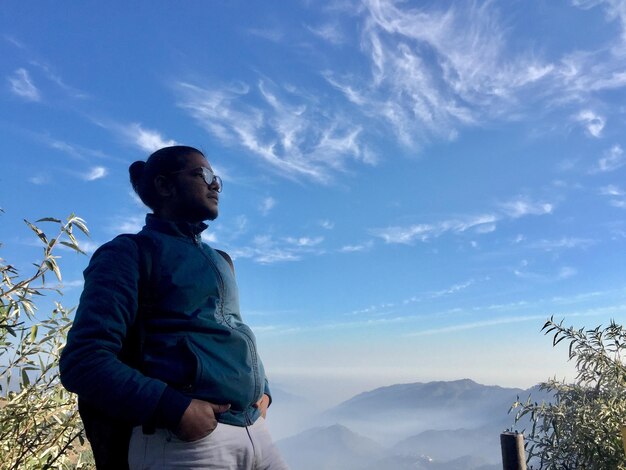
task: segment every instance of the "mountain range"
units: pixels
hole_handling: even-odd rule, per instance
[[[372,470],[376,469],[399,470],[501,470],[500,434],[508,429],[524,430],[529,421],[514,424],[514,414],[508,412],[512,404],[518,397],[524,401],[529,395],[535,401],[549,400],[550,396],[536,387],[524,389],[482,385],[468,379],[463,380],[400,384],[379,388],[359,394],[342,403],[315,416],[308,415],[305,420],[310,427],[289,437],[279,440],[277,444],[292,470]],[[292,414],[296,410],[292,395],[289,409]],[[273,412],[281,413],[278,406]]]

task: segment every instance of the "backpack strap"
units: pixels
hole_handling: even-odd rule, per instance
[[[154,248],[153,242],[149,237],[139,234],[124,234],[119,237],[127,237],[133,240],[137,244],[139,257],[138,307],[134,322],[128,329],[126,338],[124,339],[122,351],[119,356],[121,360],[134,368],[141,370],[143,361],[143,353],[146,335],[146,320],[154,305],[154,291],[155,277],[154,262],[155,256],[153,256]]]
[[[221,250],[217,249],[214,250],[221,255],[227,262],[230,266],[233,273],[235,272],[234,269],[234,265],[232,259],[229,254]]]
[[[94,407],[79,397],[78,402],[79,412],[84,425],[85,433],[90,443],[96,464],[97,470],[128,470],[128,449],[132,428],[131,424],[117,419],[113,419],[104,412]],[[154,261],[154,245],[148,237],[138,234],[125,234],[119,236],[131,238],[137,245],[139,257],[138,308],[134,322],[128,329],[119,354],[120,360],[134,368],[141,369],[143,352],[145,341],[145,321],[151,310],[154,297],[152,286],[155,278]]]

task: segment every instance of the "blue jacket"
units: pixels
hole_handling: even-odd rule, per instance
[[[225,258],[200,240],[200,234],[207,226],[203,224],[173,223],[149,214],[140,236],[150,243],[150,282],[140,281],[141,259],[137,242],[130,237],[118,237],[100,247],[94,254],[84,274],[85,282],[74,322],[60,360],[60,372],[63,385],[86,401],[115,417],[122,418],[134,424],[150,424],[172,428],[176,426],[193,397],[219,404],[231,404],[231,408],[217,417],[219,422],[241,426],[253,423],[261,413],[253,405],[265,394],[270,394],[262,363],[258,356],[255,338],[249,327],[244,324],[240,316],[238,292],[233,270]],[[145,338],[142,357],[141,372],[123,363],[119,358],[123,340],[137,317],[139,285],[150,285],[150,307],[145,315]]]

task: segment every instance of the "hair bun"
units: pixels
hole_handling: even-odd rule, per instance
[[[129,169],[129,173],[132,186],[136,189],[139,185],[146,165],[146,161],[136,161],[130,165]]]

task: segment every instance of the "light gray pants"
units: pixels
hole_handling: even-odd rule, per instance
[[[130,443],[129,454],[129,470],[164,470],[175,469],[204,470],[289,470],[273,442],[263,418],[259,418],[253,425],[245,427],[234,426],[219,423],[216,429],[206,437],[194,442],[186,442],[179,439],[170,431],[158,428],[154,434],[144,435],[141,426],[134,427]]]

